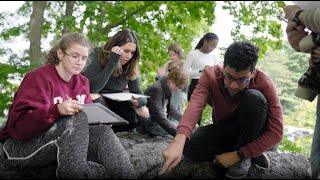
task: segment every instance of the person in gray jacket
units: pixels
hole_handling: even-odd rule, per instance
[[[131,93],[139,94],[143,93],[140,86],[139,66],[140,56],[138,41],[134,32],[130,30],[123,30],[118,32],[107,41],[103,47],[94,48],[89,56],[91,62],[85,70],[83,74],[90,80],[90,96],[94,103],[101,103],[120,116],[128,121],[129,125],[113,125],[112,128],[115,132],[132,130],[137,127],[139,122],[149,120],[149,112],[145,105],[148,99],[144,98],[139,98],[128,101],[118,102],[104,97],[100,94],[109,93],[117,93],[125,91],[127,87]]]
[[[146,125],[146,131],[151,135],[157,136],[161,136],[170,135],[175,136],[177,126],[182,115],[174,106],[170,106],[171,96],[173,92],[180,91],[186,87],[188,80],[188,76],[186,71],[182,68],[177,68],[169,72],[169,74],[163,76],[162,78],[155,82],[146,89],[144,94],[150,96],[147,105],[149,109],[150,114],[151,118],[151,122]],[[169,116],[175,119],[168,118]]]

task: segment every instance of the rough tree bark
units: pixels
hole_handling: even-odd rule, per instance
[[[42,28],[44,21],[44,12],[47,1],[34,1],[33,4],[33,11],[30,18],[30,49],[29,47],[30,63],[32,64],[36,64],[40,63],[42,59],[41,46],[41,34]]]

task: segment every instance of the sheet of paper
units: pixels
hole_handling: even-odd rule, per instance
[[[111,93],[101,94],[104,96],[110,99],[117,101],[127,101],[141,97],[149,98],[150,96],[143,95],[131,93],[123,92],[121,93]]]

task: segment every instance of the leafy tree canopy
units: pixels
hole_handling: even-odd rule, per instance
[[[138,38],[142,56],[141,63],[141,72],[143,89],[154,81],[158,67],[163,65],[167,60],[167,48],[173,42],[180,43],[184,49],[186,53],[193,49],[195,39],[202,37],[205,33],[211,31],[210,29],[216,18],[224,18],[219,14],[215,14],[215,9],[217,5],[221,6],[234,17],[236,25],[231,34],[234,40],[249,40],[257,44],[261,50],[261,58],[266,53],[269,48],[274,49],[280,49],[282,45],[282,39],[283,33],[280,22],[276,17],[279,14],[283,14],[282,8],[284,5],[283,1],[223,1],[219,2],[215,1],[70,1],[47,1],[44,10],[44,20],[41,31],[41,41],[52,38],[51,45],[61,36],[65,29],[75,32],[84,32],[94,46],[101,46],[117,31],[121,29],[128,28],[136,32]],[[39,66],[36,62],[29,59],[30,55],[30,50],[26,49],[22,54],[15,54],[10,50],[2,48],[0,54],[4,59],[0,61],[1,74],[0,85],[4,94],[1,98],[1,102],[7,102],[0,104],[0,112],[7,108],[17,87],[8,81],[12,76],[21,77],[34,66]],[[37,1],[25,1],[23,5],[16,12],[10,13],[4,12],[0,13],[0,41],[5,42],[9,42],[18,37],[21,36],[31,42],[30,35],[30,19],[32,12],[36,10],[34,4]],[[47,50],[41,46],[43,60]],[[20,24],[21,19],[25,20]]]

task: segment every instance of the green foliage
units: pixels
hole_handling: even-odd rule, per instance
[[[279,23],[277,19],[277,15],[283,14],[284,1],[280,1],[276,3],[273,1],[224,1],[223,9],[228,10],[230,14],[234,16],[237,26],[232,30],[231,34],[234,40],[249,40],[255,42],[259,46],[261,51],[260,54],[261,58],[265,54],[268,49],[280,49],[282,45],[281,37],[283,36],[283,32]]]
[[[143,90],[148,85],[154,81],[156,69],[167,61],[167,47],[173,42],[180,43],[187,52],[192,48],[191,43],[194,37],[201,36],[213,24],[214,14],[215,2],[195,1],[190,2],[172,1],[139,1],[135,2],[131,1],[76,1],[73,11],[72,17],[64,17],[66,1],[48,1],[44,13],[44,22],[41,37],[47,38],[50,34],[54,36],[51,45],[52,47],[61,36],[64,26],[67,24],[71,31],[80,32],[84,32],[88,37],[94,46],[98,46],[102,45],[117,31],[124,28],[128,28],[135,31],[137,35],[142,56],[141,63],[141,75]],[[34,63],[28,61],[28,50],[21,55],[15,54],[11,51],[2,51],[2,56],[9,56],[19,61],[8,62],[8,58],[3,60],[1,66],[2,80],[0,84],[4,92],[1,96],[0,112],[8,108],[11,102],[18,85],[8,81],[13,74],[20,80],[28,70],[33,69],[29,65]],[[17,13],[0,13],[0,20],[2,27],[0,34],[0,39],[7,42],[19,36],[29,39],[29,23],[27,19],[14,23],[11,21],[18,21],[21,17],[29,18],[32,12],[33,1],[27,1],[18,9]],[[26,63],[25,66],[19,66],[19,63]],[[206,14],[206,16],[201,15]]]
[[[302,151],[300,152],[303,154],[307,157],[310,157],[311,150],[312,138],[313,137],[307,137],[305,138],[297,138],[299,139],[295,140],[295,144],[299,147],[300,147]]]
[[[0,99],[0,116],[4,116],[4,110],[7,109],[13,100],[13,95],[17,90],[19,86],[20,82],[25,74],[27,72],[36,67],[35,65],[31,66],[28,61],[24,59],[21,59],[16,55],[12,53],[11,52],[11,56],[8,57],[7,62],[8,63],[0,63],[0,92],[1,90]],[[1,49],[0,50],[0,55],[6,53],[11,50]]]
[[[138,36],[142,56],[141,63],[141,73],[143,89],[153,82],[155,77],[157,68],[165,63],[168,59],[166,49],[173,42],[180,43],[184,49],[186,53],[192,49],[192,44],[195,39],[200,37],[206,32],[210,31],[210,26],[214,23],[216,2],[214,1],[106,1],[75,1],[72,17],[64,17],[66,1],[48,1],[45,10],[45,20],[42,29],[42,37],[46,39],[50,33],[54,35],[51,45],[59,38],[65,25],[69,27],[71,31],[80,32],[84,32],[88,37],[94,46],[101,46],[117,31],[124,28],[128,28],[134,30]],[[279,23],[271,18],[277,13],[281,13],[281,2],[274,3],[266,1],[252,2],[232,2],[226,1],[222,2],[225,9],[229,9],[231,15],[235,16],[238,25],[232,35],[236,39],[249,39],[258,44],[262,50],[262,54],[269,48],[265,45],[272,47],[280,47],[279,40],[282,34]],[[7,14],[0,17],[3,22],[5,28],[0,34],[2,38],[7,40],[22,34],[25,38],[29,38],[29,26],[28,22],[13,25],[8,21],[9,17],[20,18],[16,16],[30,17],[32,10],[32,1],[26,1],[16,14]],[[246,32],[241,32],[237,29],[244,25],[250,25],[254,27],[248,30],[254,35],[249,37]],[[266,38],[267,35],[271,35],[275,41],[270,38]],[[242,8],[238,8],[239,3]]]
[[[295,109],[292,113],[286,116],[285,117],[285,121],[286,125],[292,125],[296,127],[301,127],[314,129],[315,125],[316,117],[316,110],[317,102],[316,98],[313,102],[305,101],[307,100],[302,100],[300,104]]]
[[[202,126],[210,124],[212,124],[212,107],[210,105],[206,104],[206,106],[202,114],[201,124],[200,125]]]
[[[273,50],[269,49],[266,53],[265,57],[259,60],[257,66],[263,70],[273,81],[275,83],[280,100],[285,115],[290,115],[303,100],[293,95],[297,87],[297,83],[299,79],[307,68],[309,66],[306,62],[308,58],[307,54],[299,53],[295,52],[287,43],[284,43],[282,48],[278,50]]]
[[[303,154],[308,157],[309,157],[310,153],[310,150],[308,149],[303,148],[296,145],[296,143],[291,142],[293,141],[288,140],[288,137],[285,135],[283,139],[280,143],[278,147],[278,149],[279,151],[284,153],[299,154]]]
[[[8,119],[0,117],[0,123],[2,123],[6,121]]]

